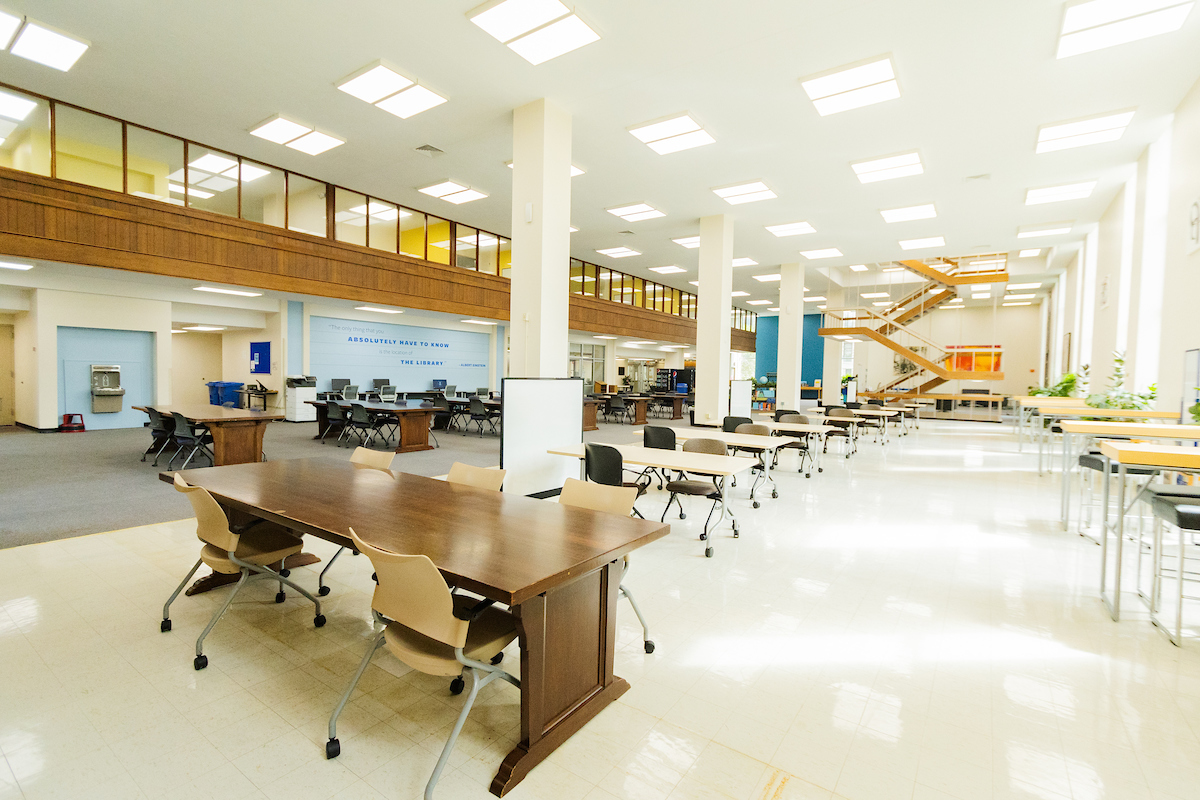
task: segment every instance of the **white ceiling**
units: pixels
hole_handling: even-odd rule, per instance
[[[1106,208],[1144,147],[1163,131],[1173,110],[1200,74],[1200,13],[1193,13],[1181,31],[1059,61],[1054,58],[1062,1],[868,0],[759,0],[735,5],[714,0],[582,0],[574,9],[602,35],[600,41],[535,68],[466,19],[476,0],[405,3],[243,2],[169,3],[25,0],[25,14],[91,41],[92,47],[66,75],[0,52],[0,71],[6,82],[507,235],[511,228],[511,109],[544,96],[574,116],[573,162],[588,172],[572,180],[572,255],[694,292],[697,253],[669,240],[697,233],[700,216],[727,212],[735,219],[735,257],[752,256],[761,266],[735,269],[735,288],[772,300],[779,286],[751,280],[810,249],[840,247],[845,258],[809,263],[823,267],[914,257],[1005,251],[1048,244],[1068,253]],[[822,118],[817,115],[798,79],[880,54],[892,55],[902,98]],[[335,89],[336,81],[380,57],[449,99],[446,104],[403,121]],[[1038,125],[1129,108],[1138,111],[1121,141],[1042,155],[1033,153]],[[688,110],[718,141],[705,147],[660,157],[625,131],[629,126]],[[249,136],[247,129],[277,112],[343,137],[348,143],[314,158]],[[925,174],[862,186],[849,163],[918,148]],[[1025,207],[1025,189],[1097,179],[1090,199]],[[449,178],[486,192],[490,197],[458,207],[420,194],[416,188]],[[709,191],[716,186],[763,179],[780,197],[732,207]],[[878,210],[932,202],[938,218],[885,225]],[[603,209],[643,201],[667,212],[664,218],[628,224]],[[1017,242],[1017,227],[1067,220],[1076,221],[1070,235]],[[818,233],[777,240],[763,225],[809,220]],[[896,240],[942,235],[945,248],[904,253]],[[623,244],[644,255],[612,261],[594,250]],[[670,263],[689,272],[661,277],[647,268]],[[446,152],[431,159],[413,149],[428,142]],[[829,286],[815,270],[806,285],[820,293]],[[1039,260],[1034,272],[1063,266]]]

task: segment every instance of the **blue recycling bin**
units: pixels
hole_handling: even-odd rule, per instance
[[[232,402],[236,408],[240,405],[240,398],[237,390],[244,388],[244,383],[238,382],[226,382],[220,382],[219,393],[221,405]]]
[[[216,382],[209,382],[206,384],[209,388],[210,404],[215,405],[221,405],[220,390],[222,383],[218,381]]]

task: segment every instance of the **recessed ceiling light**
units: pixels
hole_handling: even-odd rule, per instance
[[[190,186],[186,191],[187,196],[202,199],[208,199],[214,197],[215,193],[204,191]],[[185,191],[183,185],[168,184],[169,191],[173,193],[184,194]]]
[[[672,265],[668,266],[654,267],[649,269],[660,274],[677,274],[686,272],[686,270],[677,266]]]
[[[444,182],[418,189],[422,193],[457,204],[487,197],[487,195],[462,185],[454,181],[444,181]]]
[[[1068,6],[1065,10],[1057,54],[1059,59],[1143,39],[1178,30],[1183,24],[1195,3],[1176,0],[1088,0]]]
[[[277,115],[250,130],[250,134],[278,144],[284,144],[310,132],[311,128],[292,121]]]
[[[388,314],[400,314],[405,313],[401,310],[397,309],[390,309],[368,306],[362,306],[354,308],[356,310]]]
[[[828,299],[824,296],[812,296],[810,297],[805,297],[804,300],[806,302],[824,302]]]
[[[773,274],[765,274],[753,276],[755,280],[762,282],[776,282],[781,281],[781,274],[777,273]]]
[[[1018,257],[1020,258],[1035,257],[1041,254],[1041,251],[1040,247],[1035,249],[1024,249],[1019,251]]]
[[[758,262],[748,257],[733,258],[730,266],[735,267],[755,266]]]
[[[11,53],[64,72],[69,70],[90,46],[88,42],[28,19],[11,46]]]
[[[0,50],[7,49],[12,40],[13,36],[21,24],[22,18],[16,16],[0,10]]]
[[[883,301],[881,302],[874,302],[871,304],[875,307],[881,307],[890,306],[894,304],[889,301]]]
[[[754,181],[730,186],[713,188],[713,192],[730,204],[740,204],[776,198],[776,194],[772,191],[761,181]]]
[[[337,85],[338,89],[368,103],[373,104],[414,84],[412,80],[398,73],[381,63],[377,63],[361,70]]]
[[[900,98],[900,93],[890,58],[886,57],[848,68],[839,68],[832,72],[802,80],[802,86],[820,115],[824,116],[889,100]]]
[[[767,230],[777,237],[783,237],[813,233],[816,231],[810,223],[805,221],[769,226],[765,226]]]
[[[237,167],[237,161],[210,153],[195,160],[188,165],[190,169],[199,170],[206,172],[219,173]]]
[[[1069,233],[1074,224],[1072,221],[1068,223],[1061,223],[1046,227],[1033,229],[1028,229],[1024,228],[1018,229],[1017,238],[1021,239],[1064,234]]]
[[[286,146],[311,155],[317,155],[345,143],[342,139],[315,130],[307,134],[287,143]]]
[[[417,114],[446,102],[446,98],[421,85],[415,85],[376,103],[375,106],[402,119],[407,119]]]
[[[188,332],[188,331],[181,329],[172,329],[171,332],[173,334],[182,334]]]
[[[614,336],[600,335],[594,335],[593,338],[609,340],[614,340],[618,338]]]
[[[972,293],[971,298],[976,300],[985,299],[989,299],[991,296],[989,292],[983,292],[979,293]]]
[[[916,206],[885,210],[880,212],[886,223],[892,223],[933,218],[937,216],[934,204],[926,204]]]
[[[700,245],[700,236],[692,236],[690,237],[676,238],[671,240],[674,242],[689,249],[697,249]]]
[[[1037,296],[1034,294],[1010,294],[1005,296],[1004,300],[1023,300],[1035,298]]]
[[[1032,205],[1086,198],[1089,197],[1096,185],[1097,181],[1086,182],[1027,190],[1025,205]]]
[[[629,127],[629,132],[660,155],[667,154],[713,143],[715,139],[708,134],[688,113],[674,115],[660,120]]]
[[[806,259],[812,260],[835,257],[839,257],[843,255],[841,251],[837,248],[826,248],[817,250],[805,251],[800,252]]]
[[[923,167],[918,151],[861,162],[852,163],[851,166],[861,183],[868,183],[914,175],[923,174]]]
[[[1025,301],[1023,302],[1016,302],[1002,303],[1001,306],[1025,306],[1033,304],[1029,301]]]
[[[902,272],[906,269],[902,267],[889,267],[881,270],[882,273],[889,273]]]
[[[187,331],[208,332],[222,331],[227,329],[225,327],[219,326],[209,326],[196,325],[192,326],[184,326],[183,330]]]
[[[23,121],[37,105],[36,101],[10,94],[6,92],[0,91],[0,116],[16,121]]]
[[[0,269],[4,269],[22,271],[27,271],[33,269],[33,264],[27,264],[15,262],[0,261]]]
[[[482,6],[483,10],[472,12],[468,15],[471,21],[498,40],[504,43],[531,63],[536,65],[600,39],[597,34],[558,0],[505,0],[497,4]]]
[[[248,297],[257,297],[262,296],[262,293],[227,289],[217,287],[203,286],[197,286],[192,289],[198,291]]]
[[[781,310],[780,307],[772,307],[767,309],[768,312],[778,312]]]
[[[578,228],[574,226],[569,226],[569,233],[571,233],[578,232]]]
[[[945,304],[938,307],[938,310],[957,310],[965,307],[961,305],[957,305]]]
[[[599,40],[600,36],[576,15],[571,14],[507,44],[510,48],[535,66]]]
[[[605,209],[610,213],[632,223],[633,222],[665,216],[664,212],[660,211],[645,203],[640,203],[613,208]]]
[[[630,345],[652,345],[657,344],[657,342],[651,341],[628,341],[623,344]]]
[[[1070,122],[1045,125],[1039,128],[1036,153],[1043,153],[1119,140],[1135,114],[1134,110],[1098,116]]]
[[[886,298],[890,296],[890,292],[869,292],[867,293],[861,293],[860,296],[865,299]]]
[[[943,237],[939,236],[937,237],[930,237],[908,240],[902,240],[898,242],[902,249],[908,250],[928,248],[944,246],[945,242]]]
[[[850,271],[859,272],[867,271],[868,267],[862,264],[856,265],[850,265],[849,267]]]
[[[689,285],[690,284],[694,286],[698,286],[700,282],[696,281],[689,281]]]
[[[239,174],[243,183],[248,183],[270,174],[270,170],[260,168],[247,163],[242,163],[240,169],[236,167],[221,173],[221,175],[235,181]]]
[[[609,248],[596,250],[597,253],[608,256],[612,258],[620,258],[641,255],[641,253],[630,248],[622,246],[622,247]]]
[[[474,319],[462,319],[461,322],[464,323],[480,325],[493,326],[499,324],[495,321],[493,321]]]
[[[764,300],[749,300],[745,302],[749,305],[753,305],[757,306],[762,305],[768,305],[774,301],[762,299]]]
[[[739,291],[732,291],[730,297],[744,297],[749,296],[749,292]]]
[[[1040,288],[1042,284],[1039,282],[1037,283],[1029,283],[1009,284],[1007,288],[1010,290],[1021,290],[1036,289]]]

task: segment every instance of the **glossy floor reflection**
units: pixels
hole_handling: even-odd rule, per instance
[[[1035,476],[1036,453],[1019,454],[1009,426],[925,421],[918,433],[881,446],[865,442],[852,460],[828,457],[825,473],[806,480],[788,468],[795,455],[784,455],[777,477],[782,497],[751,510],[745,482],[733,492],[743,535],[734,541],[727,526],[715,536],[716,558],[704,559],[697,537],[707,504],[686,499],[687,521],[674,520],[671,536],[636,553],[628,582],[650,620],[657,651],[645,656],[639,626],[627,605],[621,605],[617,670],[634,687],[508,795],[516,800],[715,799],[979,800],[986,798],[1186,800],[1200,796],[1200,642],[1176,648],[1146,622],[1131,595],[1121,624],[1109,622],[1096,595],[1098,547],[1058,529],[1058,478]],[[193,640],[225,590],[176,602],[172,633],[157,630],[162,601],[197,556],[191,524],[183,521],[0,551],[0,798],[418,798],[457,709],[443,681],[414,674],[382,654],[339,722],[343,756],[323,759],[326,716],[365,646],[371,568],[365,558],[342,558],[334,568],[325,628],[311,628],[311,607],[300,597],[275,606],[272,586],[252,584],[205,644],[212,665],[198,674],[191,666]],[[517,691],[498,682],[485,689],[436,795],[444,800],[481,799],[500,760],[518,734]],[[661,513],[666,496],[654,490],[638,504],[646,515]],[[315,571],[295,570],[301,585],[316,586]],[[315,541],[310,549],[327,558],[333,549]]]

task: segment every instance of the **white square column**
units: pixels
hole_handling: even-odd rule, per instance
[[[824,336],[824,356],[822,382],[822,389],[819,395],[823,401],[828,396],[835,396],[840,398],[840,382],[842,375],[841,361],[843,341],[829,336]],[[827,294],[826,304],[828,308],[835,309],[843,307],[843,296],[848,293],[842,289],[831,286]],[[839,325],[838,321],[826,314],[822,321],[821,327],[835,327]],[[832,386],[833,395],[827,395],[831,390]]]
[[[789,409],[798,409],[801,398],[801,375],[804,317],[804,265],[797,263],[781,264],[778,330],[776,408]]]
[[[516,377],[566,377],[568,369],[568,316],[569,308],[571,117],[567,112],[541,98],[514,110],[513,126],[512,257],[510,276],[510,375]]]
[[[733,220],[725,214],[700,218],[700,235],[698,287],[695,420],[703,424],[719,424],[728,411],[729,400],[733,231]]]

